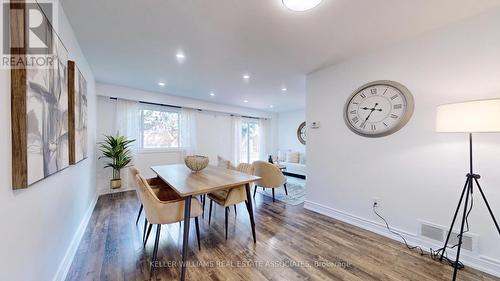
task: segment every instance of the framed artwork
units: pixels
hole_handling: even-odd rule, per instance
[[[84,77],[76,65],[74,61],[68,61],[68,88],[69,104],[68,102],[69,110],[69,162],[71,166],[87,158],[88,157],[87,114],[87,84]]]
[[[47,50],[44,56],[51,61],[45,65],[15,67],[11,69],[11,117],[12,139],[12,181],[13,189],[26,188],[30,185],[68,167],[69,163],[68,118],[68,80],[67,74],[68,52],[64,45],[53,29],[49,20],[45,19],[38,28],[45,34],[44,41]],[[10,19],[11,27],[11,46],[19,46],[19,42],[28,42],[28,22],[22,19],[35,8],[32,7],[26,8],[26,2],[16,3],[17,13],[11,13]],[[34,57],[33,50],[23,45],[23,47],[11,48],[11,54],[21,58]]]

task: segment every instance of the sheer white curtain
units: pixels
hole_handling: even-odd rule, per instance
[[[137,153],[141,146],[140,143],[141,139],[140,135],[141,121],[141,107],[139,101],[134,101],[121,99],[117,99],[116,104],[115,120],[115,124],[116,134],[123,135],[129,139],[133,139],[136,141],[131,144],[132,161],[130,165],[136,165],[136,157]],[[131,176],[127,169],[122,169],[122,179],[124,179],[123,186],[126,190],[127,189],[134,185],[135,179],[131,177]]]
[[[242,118],[238,116],[232,116],[231,119],[231,154],[232,159],[231,159],[234,165],[238,165],[241,161],[240,156],[241,158],[241,150],[242,128]]]
[[[194,155],[197,151],[197,134],[196,136],[197,128],[196,121],[197,111],[193,109],[188,109],[182,108],[180,115],[180,143],[181,147],[185,150],[185,155]]]
[[[124,136],[129,139],[133,139],[137,141],[132,143],[132,153],[135,154],[140,147],[140,139],[141,117],[141,109],[139,101],[134,101],[121,99],[117,99],[116,104],[115,123],[116,133]]]
[[[270,151],[270,146],[271,142],[270,137],[270,120],[268,119],[260,119],[259,122],[259,156],[260,160],[266,161],[268,158]]]

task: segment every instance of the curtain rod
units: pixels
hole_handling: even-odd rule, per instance
[[[239,115],[234,114],[226,112],[209,110],[205,110],[198,108],[185,107],[174,105],[158,103],[155,103],[143,101],[138,101],[139,103],[144,104],[160,106],[181,109],[183,108],[196,110],[202,112],[210,112],[223,114],[227,114],[231,116],[238,116],[244,118],[260,120],[262,119],[264,120],[268,120],[268,118],[263,118],[251,116]],[[118,100],[118,98],[116,97],[109,97],[109,99],[114,100]],[[126,100],[128,99],[124,99],[122,100]]]

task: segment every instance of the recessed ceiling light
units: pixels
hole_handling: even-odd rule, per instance
[[[158,86],[163,87],[166,85],[164,82],[158,82]]]
[[[322,1],[323,0],[282,0],[284,6],[293,11],[304,11],[309,10],[319,5]]]
[[[247,100],[242,101],[245,103],[246,103],[250,102]]]
[[[215,93],[211,92],[210,91],[210,96],[213,97],[215,96]]]
[[[179,52],[176,54],[176,58],[181,60],[185,58],[185,55],[183,53]]]
[[[242,78],[246,80],[250,79],[250,75],[246,74],[245,74],[241,77],[244,77]]]
[[[285,88],[284,86],[281,90],[281,91],[286,92],[287,90],[286,86]]]
[[[271,105],[268,107],[272,108],[275,106]]]

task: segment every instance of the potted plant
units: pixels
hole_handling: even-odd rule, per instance
[[[125,168],[132,160],[130,148],[130,144],[136,140],[129,140],[124,136],[118,134],[115,136],[106,135],[104,141],[100,143],[99,148],[103,155],[99,159],[103,158],[107,158],[109,160],[103,168],[113,168],[113,177],[111,181],[111,188],[116,189],[121,187],[121,180],[120,173],[121,169]]]

